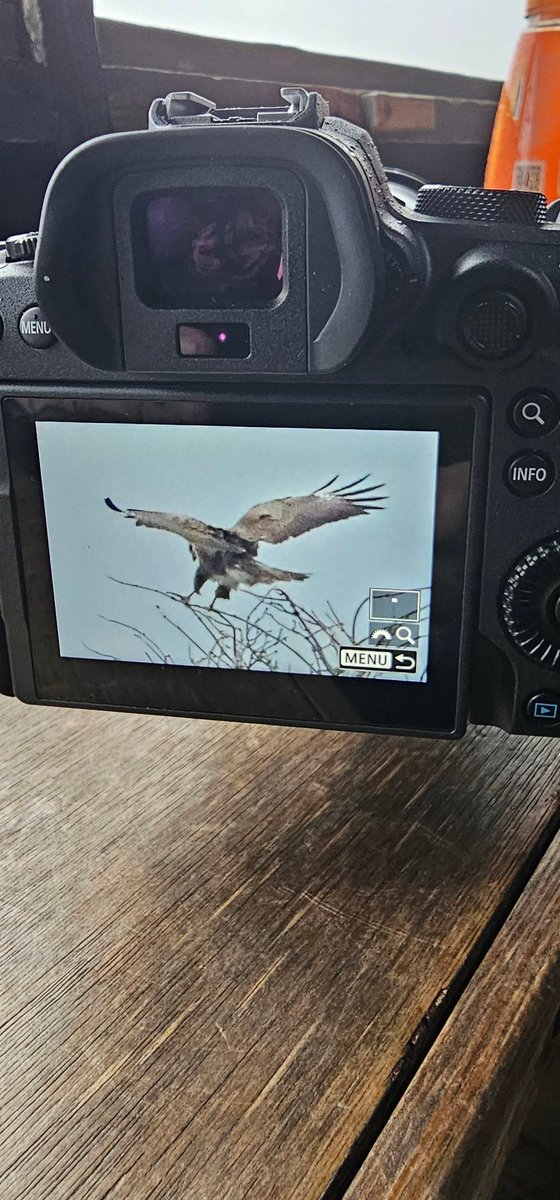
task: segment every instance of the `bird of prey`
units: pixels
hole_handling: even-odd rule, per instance
[[[136,525],[171,532],[185,539],[197,564],[193,592],[180,598],[188,604],[208,580],[215,582],[217,587],[211,606],[219,599],[229,600],[230,593],[240,586],[271,585],[283,582],[302,581],[309,578],[309,574],[268,566],[257,557],[261,542],[277,544],[299,536],[321,526],[383,509],[381,502],[389,497],[377,494],[386,485],[380,484],[358,487],[370,477],[365,475],[351,484],[333,488],[338,479],[338,474],[311,494],[279,498],[252,506],[231,529],[210,525],[193,517],[164,512],[119,508],[109,497],[104,501],[111,510],[135,521]]]

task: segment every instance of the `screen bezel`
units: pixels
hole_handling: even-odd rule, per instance
[[[313,398],[310,388],[298,397],[294,390],[251,398],[248,386],[242,395],[197,390],[196,396],[161,399],[106,397],[9,398],[5,403],[5,423],[37,699],[47,702],[294,724],[369,730],[405,731],[452,736],[465,720],[462,675],[466,607],[465,564],[470,537],[469,522],[476,409],[473,396],[460,402],[424,402],[399,388],[399,402],[345,389],[344,399],[325,397],[325,388]],[[35,426],[36,420],[125,422],[329,428],[428,429],[440,432],[438,482],[445,466],[457,461],[470,465],[455,501],[457,521],[451,535],[443,533],[444,506],[440,487],[437,494],[428,682],[397,682],[203,668],[60,658]]]

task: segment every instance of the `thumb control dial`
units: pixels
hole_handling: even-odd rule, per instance
[[[549,669],[560,671],[560,532],[530,550],[515,565],[507,578],[502,599],[502,615],[508,634],[521,652]]]

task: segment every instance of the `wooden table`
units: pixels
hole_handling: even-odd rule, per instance
[[[350,1200],[479,1200],[490,1195],[560,1004],[560,745],[477,728],[457,744],[36,708],[0,702],[1,755],[0,818],[0,1200]]]

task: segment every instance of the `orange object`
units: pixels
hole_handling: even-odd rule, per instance
[[[485,187],[543,192],[550,203],[560,195],[560,0],[526,0],[526,27],[519,40],[508,78],[502,91],[490,147],[485,179]]]

